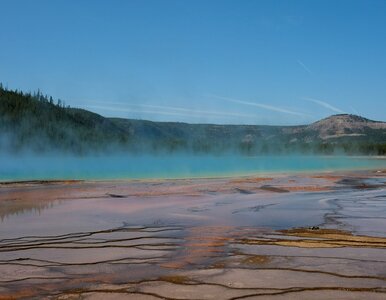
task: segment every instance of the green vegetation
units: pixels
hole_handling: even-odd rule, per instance
[[[337,135],[333,128],[328,133],[331,137],[321,137],[320,127],[325,125],[314,125],[324,121],[317,122],[308,126],[271,126],[235,125],[191,124],[171,122],[155,122],[140,120],[113,118],[106,118],[94,113],[81,109],[66,107],[64,102],[44,95],[39,91],[34,93],[25,93],[15,90],[9,90],[0,85],[0,150],[15,153],[22,151],[30,151],[42,153],[52,151],[56,151],[83,154],[113,151],[120,151],[133,153],[154,152],[173,152],[186,151],[194,153],[207,153],[218,154],[228,152],[236,152],[248,155],[300,153],[311,154],[349,154],[386,155],[386,124],[372,121],[356,116],[340,115],[348,118],[350,122],[361,122],[366,125],[343,129],[345,134]],[[371,127],[372,124],[381,124],[382,126]]]
[[[55,104],[52,97],[43,96],[39,91],[34,94],[8,90],[0,86],[0,119],[1,147],[13,152],[24,150],[37,151],[65,151],[79,153],[84,153],[91,149],[94,151],[104,151],[110,147],[120,145],[127,144],[127,134],[109,120],[98,115],[85,110],[66,107],[63,101],[57,100]]]

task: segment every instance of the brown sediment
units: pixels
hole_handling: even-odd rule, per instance
[[[255,191],[250,191],[252,190],[237,187],[234,189],[241,194],[253,194],[254,192]]]
[[[359,235],[354,235],[350,232],[341,230],[333,229],[320,229],[316,230],[308,229],[292,229],[288,230],[285,230],[281,232],[291,235],[302,237],[309,237],[322,238],[339,241],[355,242],[362,243],[377,244],[382,245],[386,248],[386,238],[382,237],[363,236]]]
[[[162,281],[168,282],[176,284],[186,284],[192,281],[191,280],[189,277],[180,275],[167,275],[159,277],[159,280]]]
[[[211,268],[219,269],[223,269],[225,268],[227,264],[226,260],[219,260],[221,261],[216,261],[209,266]]]
[[[6,186],[13,185],[18,186],[23,185],[21,186],[30,185],[38,185],[57,184],[70,184],[84,182],[84,180],[22,180],[20,181],[0,181],[0,186],[2,185]]]
[[[332,189],[332,186],[320,186],[317,185],[313,186],[283,186],[280,188],[293,192],[314,192],[323,191],[327,191]]]
[[[7,292],[1,292],[0,296],[0,300],[7,300],[22,299],[26,299],[36,296],[36,290],[33,288],[23,288],[17,291]]]
[[[380,174],[386,174],[386,169],[382,170],[373,171],[375,172],[373,173]]]
[[[115,194],[111,193],[106,193],[106,195],[111,197],[112,198],[125,198],[129,196],[127,195]]]
[[[285,193],[289,192],[289,190],[279,187],[277,187],[269,185],[264,185],[260,187],[261,190],[270,191],[270,192]]]
[[[175,195],[175,196],[179,195],[188,196],[200,196],[201,194],[197,192],[191,192],[177,191],[173,192],[163,191],[149,191],[147,192],[140,192],[128,194],[123,197],[119,197],[121,198],[130,197],[153,197],[166,196],[170,196]]]
[[[237,241],[237,243],[241,244],[252,245],[267,245],[286,246],[290,247],[309,248],[334,248],[339,247],[338,245],[319,241],[301,240],[292,241],[284,240],[276,239],[278,240],[272,240],[266,241],[268,240],[248,239],[242,239]]]
[[[365,177],[354,177],[350,176],[352,177],[346,177],[336,182],[337,184],[349,186],[349,187],[357,189],[372,189],[381,188],[385,186],[386,186],[386,182],[374,181],[372,183],[371,178]],[[365,182],[367,181],[365,180],[371,180],[369,181]]]
[[[356,293],[357,296],[365,294],[367,298],[370,294],[374,297],[375,295],[380,296],[373,299],[383,299],[381,294],[385,293],[384,288],[365,288],[325,287],[314,287],[306,288],[296,287],[285,289],[269,288],[236,288],[223,285],[202,283],[184,284],[167,283],[168,287],[162,286],[162,282],[148,282],[143,282],[144,286],[140,286],[140,289],[132,288],[97,288],[86,290],[71,291],[66,293],[48,298],[49,299],[65,300],[86,299],[92,299],[96,296],[100,296],[97,299],[119,299],[161,299],[168,300],[187,299],[186,291],[202,291],[202,297],[199,298],[195,297],[191,299],[227,299],[231,300],[242,299],[255,299],[258,297],[265,297],[261,299],[266,299],[271,296],[269,299],[275,299],[282,296],[294,294],[303,294],[309,292],[314,292],[309,299],[314,299],[315,296],[323,295],[327,292],[335,292],[335,297],[322,298],[325,299],[342,299],[341,297],[347,293]],[[149,287],[152,292],[146,291],[150,289],[145,284],[157,283],[155,287]],[[216,295],[212,289],[205,293],[208,288],[218,288]],[[226,297],[222,293],[232,292],[233,295]],[[161,292],[153,292],[158,288],[162,288]],[[183,289],[178,293],[178,288]],[[181,295],[175,296],[176,292]],[[361,299],[356,297],[350,299]],[[164,289],[168,288],[169,293]],[[174,296],[165,296],[170,294]]]
[[[271,177],[254,177],[252,178],[243,178],[230,180],[229,183],[233,184],[252,183],[259,183],[265,181],[270,181],[274,179]]]
[[[261,186],[260,189],[262,190],[280,193],[291,192],[309,192],[328,191],[330,190],[334,187],[332,186],[313,185],[301,186],[290,186],[280,185],[276,186],[269,185],[265,186]]]
[[[297,229],[283,230],[281,231],[283,234],[300,238],[303,237],[307,239],[299,239],[293,240],[276,238],[278,239],[243,239],[237,242],[242,244],[263,245],[271,245],[306,248],[328,248],[351,247],[380,248],[386,248],[386,238],[381,237],[361,236],[355,236],[348,232],[334,229],[321,229],[317,230],[301,228],[295,228]]]
[[[334,183],[339,180],[346,177],[343,175],[327,175],[321,174],[323,175],[310,175],[302,176],[297,179],[290,178],[285,182],[291,184],[290,186],[286,185],[283,180],[283,183],[268,184],[261,186],[268,191],[268,187],[272,187],[276,188],[289,190],[294,191],[300,190],[303,191],[313,191],[322,190],[329,189],[331,186],[317,180],[314,185],[302,185],[301,182],[303,178],[314,179],[323,179]],[[229,181],[229,184],[242,184],[265,183],[273,180],[276,178],[270,177],[265,178],[246,178],[236,179]],[[292,185],[298,183],[298,185]]]
[[[343,175],[339,176],[340,175],[331,175],[325,174],[327,175],[311,175],[308,177],[318,179],[324,179],[326,180],[335,182],[341,179],[342,179]]]
[[[271,260],[272,259],[268,256],[264,255],[249,255],[241,261],[242,264],[247,265],[260,265],[269,263]]]
[[[347,231],[336,229],[330,229],[318,228],[314,229],[310,228],[293,228],[289,229],[279,231],[287,235],[295,235],[299,236],[302,235],[309,236],[317,234],[317,235],[332,234],[352,235],[353,234],[348,231]]]
[[[243,299],[257,299],[254,297],[258,297],[275,296],[271,299],[278,299],[277,296],[284,295],[286,296],[286,298],[280,298],[286,300],[289,295],[298,293],[300,294],[306,292],[317,292],[324,293],[328,291],[334,291],[347,293],[348,292],[353,292],[358,293],[358,297],[362,292],[373,293],[377,293],[382,294],[386,292],[383,288],[358,288],[336,287],[314,287],[312,288],[296,288],[284,289],[280,291],[276,291],[272,293],[259,293],[236,297],[230,299],[230,300]],[[324,297],[318,299],[335,299],[335,297],[326,298]],[[340,298],[341,295],[335,295]],[[323,294],[317,294],[321,296]],[[354,298],[356,299],[362,299],[360,298]],[[290,298],[293,299],[295,298]]]

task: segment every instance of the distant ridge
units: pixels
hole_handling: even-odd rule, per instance
[[[237,152],[251,155],[266,154],[306,153],[331,154],[336,153],[386,155],[386,123],[367,119],[360,116],[346,114],[334,115],[308,125],[294,126],[236,125],[193,124],[172,122],[154,122],[150,121],[104,117],[86,110],[67,107],[59,100],[55,103],[51,97],[44,96],[39,92],[33,94],[7,90],[0,85],[0,151],[15,153],[22,151],[31,151],[41,153],[56,151],[81,154],[92,153],[115,152],[144,153],[185,151],[195,153],[207,153],[218,154],[230,152]]]
[[[353,136],[358,135],[367,135],[369,132],[369,130],[386,130],[386,123],[384,122],[370,120],[366,118],[360,116],[349,114],[336,114],[313,123],[307,127],[308,130],[312,130],[317,131],[320,138],[325,139],[333,137]]]
[[[313,123],[309,126],[315,128],[327,130],[334,130],[338,131],[344,128],[350,130],[360,130],[366,128],[364,127],[369,127],[373,129],[386,129],[386,122],[374,121],[357,115],[347,114],[340,114],[336,115],[333,115]]]

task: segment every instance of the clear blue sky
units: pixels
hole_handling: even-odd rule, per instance
[[[372,119],[386,121],[386,1],[326,1],[241,1],[182,0],[178,1],[58,0],[0,0],[0,81],[12,88],[31,90],[41,89],[45,93],[64,100],[69,105],[88,109],[104,115],[153,120],[245,124],[293,124],[308,123],[338,112],[356,113]]]

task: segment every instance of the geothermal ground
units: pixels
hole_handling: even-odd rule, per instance
[[[236,178],[93,182],[89,181],[9,182],[0,184],[0,299],[239,299],[386,299],[386,172],[361,171],[357,172],[286,175],[275,175],[271,177],[240,177]]]

